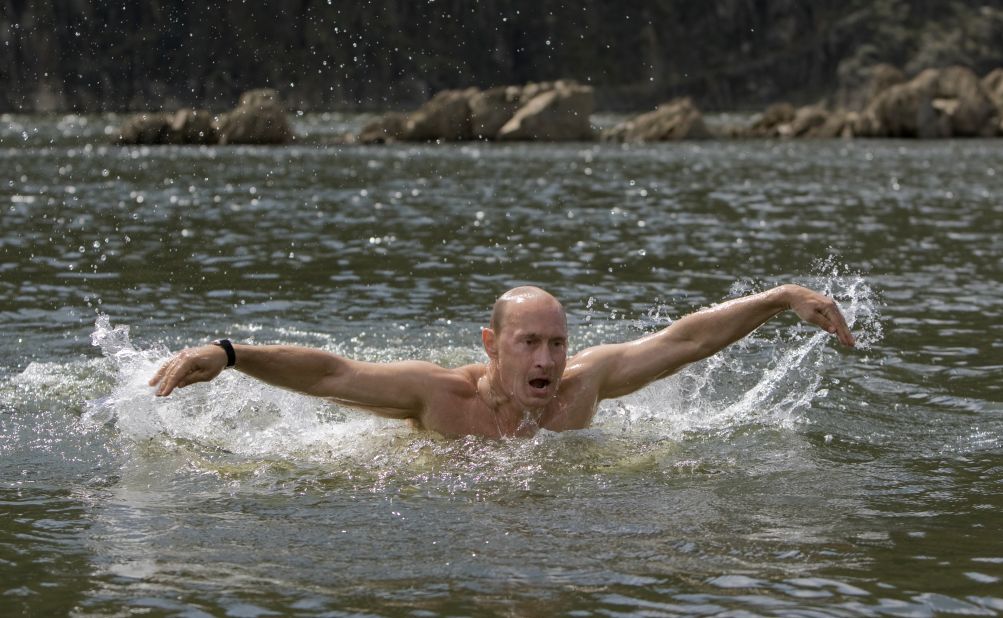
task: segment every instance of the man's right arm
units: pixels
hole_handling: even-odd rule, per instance
[[[309,395],[333,399],[346,404],[365,408],[384,416],[396,418],[416,418],[420,416],[431,379],[447,370],[429,362],[409,361],[389,363],[373,363],[353,360],[317,349],[296,346],[274,345],[258,346],[234,344],[237,370],[270,384]],[[165,363],[150,381],[150,386],[158,386],[157,396],[168,396],[174,389],[213,379],[226,367],[226,352],[215,344],[183,350]]]

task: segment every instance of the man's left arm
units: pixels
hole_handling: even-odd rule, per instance
[[[660,331],[631,342],[599,346],[583,351],[570,362],[593,374],[598,384],[599,400],[623,396],[638,390],[653,381],[671,375],[686,365],[708,357],[749,334],[765,322],[783,311],[792,310],[803,320],[816,325],[834,335],[843,345],[854,346],[854,339],[836,303],[826,296],[796,285],[784,285],[765,292],[733,300],[687,315]]]

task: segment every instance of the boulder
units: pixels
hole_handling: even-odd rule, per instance
[[[148,145],[163,144],[170,130],[172,119],[172,114],[164,112],[134,114],[125,120],[119,129],[116,143],[124,145]]]
[[[892,86],[879,94],[870,102],[853,127],[854,134],[869,137],[906,137],[933,138],[990,136],[996,134],[999,126],[999,112],[977,77],[971,70],[963,67],[951,67],[943,69],[927,69],[908,82]]]
[[[498,140],[563,141],[590,140],[596,137],[589,121],[594,105],[594,93],[591,87],[565,82],[558,82],[553,89],[543,91],[526,101],[498,132]],[[528,85],[523,91],[523,95],[533,91]]]
[[[455,141],[468,140],[472,138],[469,100],[479,92],[475,87],[463,90],[448,90],[440,92],[407,117],[402,138],[409,141]]]
[[[523,104],[528,102],[537,96],[544,93],[555,89],[555,82],[529,82],[522,87],[519,97],[519,101]],[[565,85],[573,85],[569,82],[559,82]]]
[[[847,112],[843,110],[830,111],[821,105],[811,105],[797,109],[792,120],[777,127],[779,137],[792,138],[802,138],[829,139],[841,137],[853,137],[851,120],[853,112]]]
[[[220,115],[216,125],[220,144],[284,144],[293,140],[293,133],[277,91],[270,89],[261,89],[247,92],[242,95],[239,105],[231,111]]]
[[[890,87],[907,81],[905,74],[895,66],[884,63],[878,63],[850,72],[841,65],[839,72],[839,87],[836,94],[835,103],[837,107],[855,110],[861,110],[872,100],[883,91]]]
[[[500,86],[476,93],[469,100],[470,123],[472,136],[478,139],[495,139],[501,129],[513,116],[519,108],[523,88],[508,86]]]
[[[776,128],[778,136],[786,138],[799,137],[808,137],[815,130],[825,124],[829,115],[826,109],[819,105],[812,105],[799,108],[795,111],[793,118],[788,122],[780,124]]]
[[[768,107],[751,126],[749,126],[744,134],[749,137],[775,137],[779,136],[779,126],[790,123],[794,120],[796,112],[795,108],[789,103],[776,103]]]
[[[982,78],[981,83],[983,88],[999,110],[1003,111],[1003,68],[997,68],[992,71]]]
[[[867,106],[865,105],[890,87],[907,82],[907,77],[901,70],[894,66],[886,63],[883,63],[872,66],[870,69],[867,83],[863,92],[863,99],[861,105],[856,106],[856,110]]]
[[[811,137],[824,139],[841,138],[850,138],[854,137],[853,126],[858,113],[854,111],[840,110],[833,110],[829,115],[824,124],[816,129]]]
[[[365,125],[351,141],[366,144],[390,143],[401,139],[404,134],[407,118],[406,114],[391,112],[382,115]]]
[[[180,109],[171,116],[168,133],[165,137],[165,143],[180,144],[218,144],[219,138],[215,125],[215,118],[208,110]]]
[[[700,112],[689,97],[672,100],[661,105],[653,111],[629,119],[603,132],[601,138],[605,141],[628,142],[643,142],[677,140],[705,139],[711,137]]]

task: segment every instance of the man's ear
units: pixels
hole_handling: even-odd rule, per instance
[[[497,348],[495,334],[494,330],[490,328],[485,327],[481,329],[482,341],[485,351],[491,360],[497,360]]]

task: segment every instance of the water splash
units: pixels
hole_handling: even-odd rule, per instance
[[[760,330],[717,355],[623,399],[604,404],[588,437],[591,448],[561,447],[579,438],[545,433],[518,446],[486,446],[477,440],[441,442],[402,423],[339,407],[322,400],[271,387],[237,372],[226,371],[210,383],[180,389],[167,398],[156,398],[147,382],[169,353],[166,347],[140,351],[131,343],[128,326],[112,326],[107,316],[98,316],[92,340],[112,366],[115,374],[110,394],[87,403],[83,417],[87,423],[113,424],[126,439],[138,442],[153,438],[196,444],[202,449],[250,458],[326,462],[337,460],[386,471],[405,466],[420,476],[429,459],[440,462],[487,447],[493,468],[510,475],[525,472],[513,462],[540,462],[524,449],[548,453],[582,450],[586,459],[603,452],[609,457],[610,442],[630,441],[625,453],[684,438],[688,433],[727,433],[751,424],[788,428],[801,420],[803,412],[828,393],[821,385],[827,369],[839,359],[830,335],[813,327],[785,322]],[[862,276],[844,274],[834,262],[825,262],[817,273],[803,283],[836,297],[864,350],[881,338],[875,296]],[[348,355],[384,361],[415,354],[416,350],[392,350],[364,344],[364,349],[334,350]],[[444,351],[424,350],[425,356],[456,356],[455,348]],[[652,320],[669,323],[662,307]],[[470,362],[473,352],[467,349],[463,361]],[[440,362],[450,363],[450,358],[435,358]]]
[[[125,438],[135,441],[157,438],[194,443],[217,451],[257,458],[329,459],[333,453],[352,449],[361,442],[357,436],[383,432],[394,433],[390,422],[334,408],[322,400],[275,388],[235,372],[225,372],[211,382],[177,390],[168,398],[157,398],[148,382],[160,365],[169,358],[171,352],[162,347],[139,351],[130,341],[128,325],[112,326],[108,316],[100,315],[96,322],[91,341],[113,365],[116,374],[111,394],[87,402],[82,419],[87,424],[114,424]]]
[[[729,432],[752,423],[789,428],[801,421],[803,412],[830,393],[822,385],[826,369],[839,360],[833,337],[811,325],[798,323],[763,328],[712,357],[689,367],[628,397],[604,407],[597,419],[599,426],[620,427],[621,431],[649,431],[678,439],[688,432]],[[817,262],[813,274],[800,283],[836,299],[857,341],[856,349],[866,351],[883,337],[876,295],[860,273],[848,273],[835,256]],[[759,290],[754,283],[741,279],[731,289],[736,296]]]

